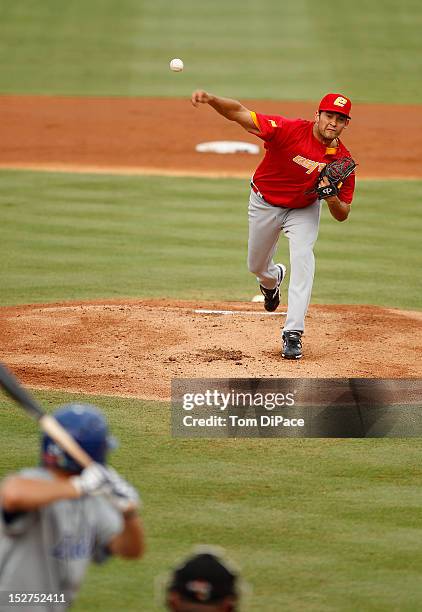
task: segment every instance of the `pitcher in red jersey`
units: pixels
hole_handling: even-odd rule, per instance
[[[282,356],[287,359],[298,359],[302,357],[302,335],[304,331],[304,321],[310,300],[314,276],[315,264],[313,249],[318,234],[321,204],[314,189],[319,173],[331,160],[351,156],[339,138],[350,121],[351,102],[345,95],[334,93],[327,94],[321,101],[313,121],[302,119],[290,119],[277,115],[264,115],[248,109],[236,100],[219,97],[202,90],[195,90],[192,95],[192,103],[196,108],[201,104],[208,104],[224,117],[235,122],[264,141],[265,155],[252,177],[249,208],[248,268],[257,278],[264,297],[264,306],[267,311],[275,311],[280,302],[280,286],[286,274],[286,266],[274,263],[273,256],[282,230],[289,241],[290,261],[290,279],[288,291],[288,311],[282,334]],[[338,221],[345,221],[349,214],[355,186],[355,174],[351,173],[341,186],[337,195],[330,195],[325,198],[331,214]],[[325,177],[317,186],[329,185]]]

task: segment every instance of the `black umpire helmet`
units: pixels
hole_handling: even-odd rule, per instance
[[[181,612],[187,611],[191,612],[213,610],[228,612],[236,612],[239,597],[238,588],[238,577],[235,571],[227,566],[226,562],[209,550],[193,555],[183,562],[173,573],[167,589],[167,604],[170,610]]]

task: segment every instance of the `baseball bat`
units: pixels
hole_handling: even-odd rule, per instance
[[[41,429],[47,434],[82,467],[86,467],[93,462],[92,458],[85,452],[75,440],[58,422],[55,418],[50,415],[46,414],[40,405],[28,392],[8,369],[0,362],[0,384],[9,395],[13,399],[33,418],[38,422]]]

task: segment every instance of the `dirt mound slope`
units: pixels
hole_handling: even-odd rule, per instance
[[[0,310],[0,347],[2,358],[25,383],[34,388],[63,390],[164,400],[169,399],[171,379],[181,377],[372,377],[398,378],[422,376],[422,312],[417,312],[361,305],[315,305],[310,308],[304,340],[304,358],[296,363],[283,360],[280,354],[280,330],[285,317],[281,314],[269,315],[262,311],[262,305],[247,303],[202,303],[163,300],[118,300],[5,307]],[[230,310],[233,314],[198,314],[195,309]]]

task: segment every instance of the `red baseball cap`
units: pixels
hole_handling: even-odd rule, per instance
[[[351,104],[351,100],[341,94],[335,93],[329,93],[324,96],[320,103],[318,111],[322,111],[335,112],[344,115],[350,119]]]

